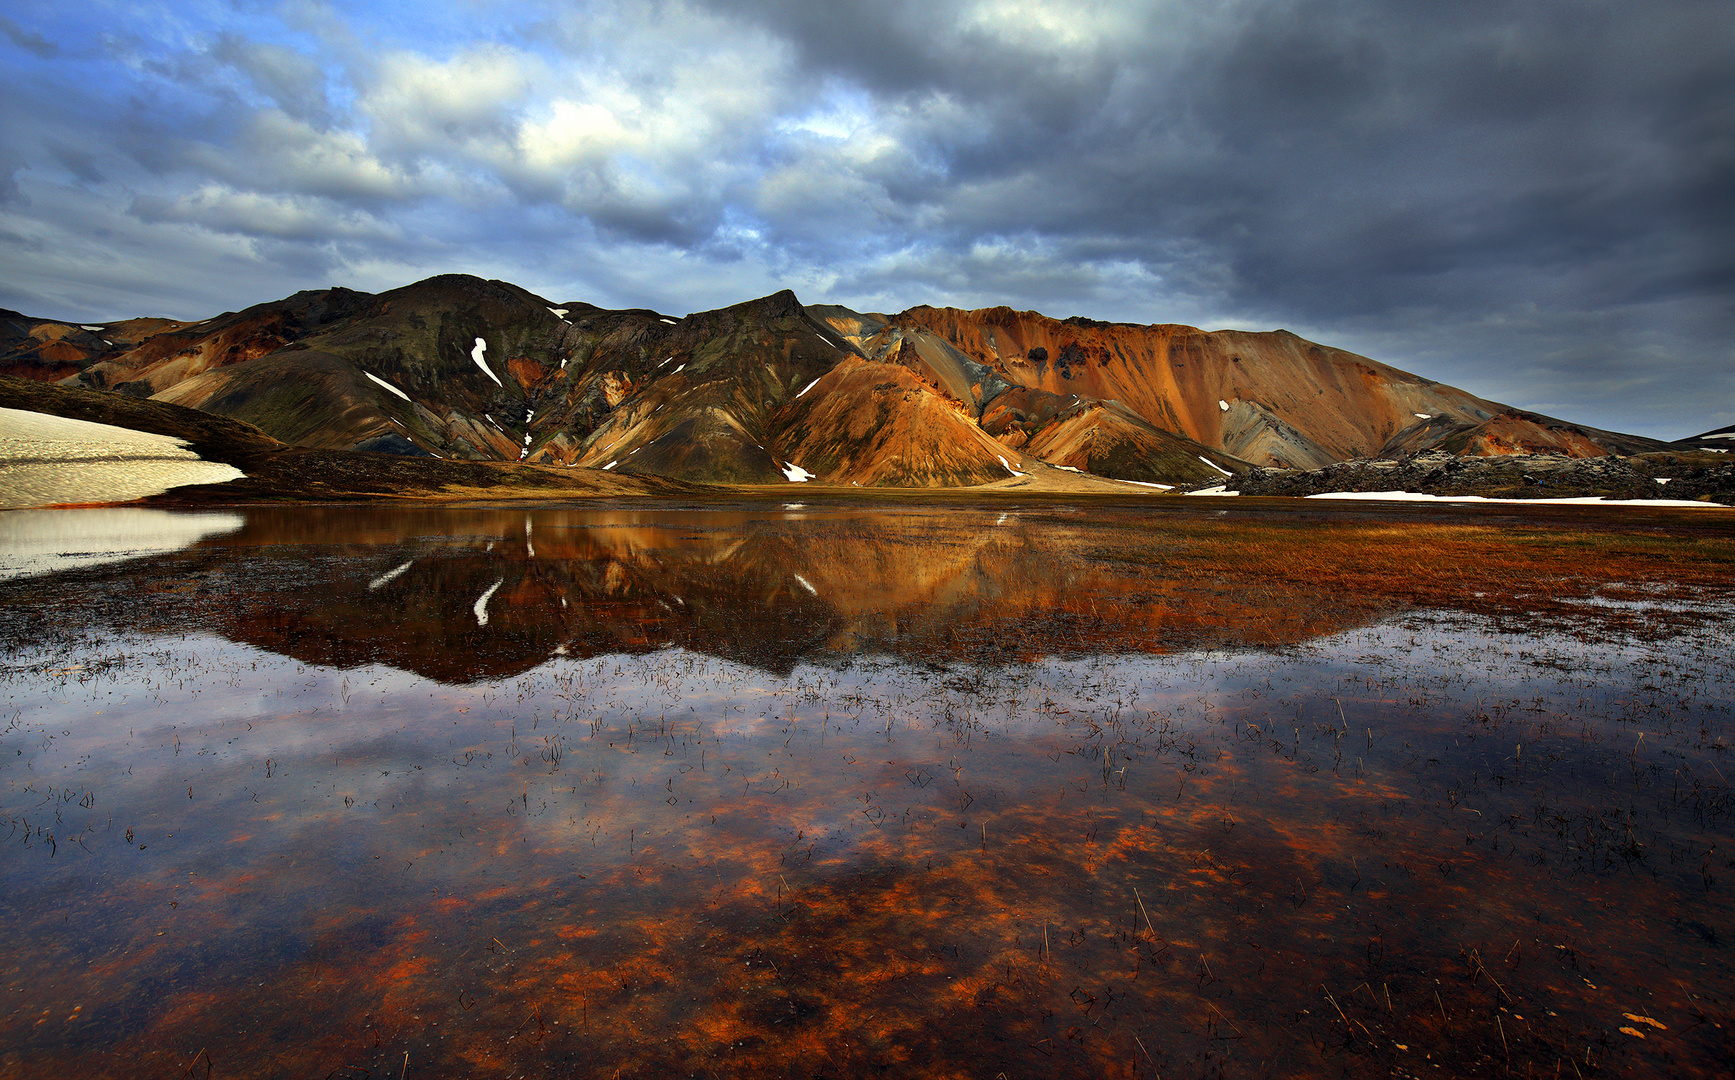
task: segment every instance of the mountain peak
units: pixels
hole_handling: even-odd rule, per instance
[[[769,295],[724,309],[725,310],[769,319],[799,317],[804,314],[804,306],[791,289],[783,289]]]

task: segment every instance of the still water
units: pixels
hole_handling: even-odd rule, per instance
[[[772,504],[676,509],[269,509],[208,514],[68,510],[0,517],[0,911],[0,1075],[148,1076],[1727,1076],[1735,1062],[1735,763],[1730,580],[1675,569],[1655,551],[1729,543],[1700,524],[1643,533],[1610,523],[1602,549],[1582,519],[1209,509],[1159,515],[1139,507],[852,508]],[[1475,566],[1431,592],[1420,564],[1472,550]]]

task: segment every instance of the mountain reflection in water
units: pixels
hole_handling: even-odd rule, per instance
[[[144,617],[193,626],[309,663],[341,667],[380,662],[451,684],[497,679],[528,670],[557,655],[580,657],[681,647],[786,674],[799,662],[868,651],[932,663],[1290,643],[1366,620],[1374,606],[1302,582],[1240,595],[1194,564],[1167,565],[1202,546],[1197,536],[1152,536],[1141,517],[1108,518],[1088,525],[1065,513],[1005,511],[880,512],[765,509],[761,511],[432,510],[367,507],[245,511],[246,525],[220,540],[152,560],[152,581],[133,583],[134,567],[119,567],[112,578],[155,593],[159,605]]]
[[[1350,1076],[1725,1076],[1735,1055],[1735,931],[1726,894],[1735,872],[1735,678],[1729,538],[1715,522],[1558,515],[1048,507],[854,509],[775,506],[713,509],[249,509],[225,536],[186,531],[180,549],[0,583],[0,1030],[0,1076]]]

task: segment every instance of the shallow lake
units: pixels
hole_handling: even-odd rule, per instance
[[[1728,1076],[1735,1061],[1734,530],[1722,514],[1196,505],[1151,504],[778,504],[431,509],[374,507],[13,512],[0,519],[0,1075],[160,1076]]]

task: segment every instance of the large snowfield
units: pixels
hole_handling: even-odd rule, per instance
[[[161,493],[178,486],[229,482],[246,475],[232,466],[203,460],[181,439],[108,425],[16,409],[0,409],[0,510],[60,505],[124,502]]]

